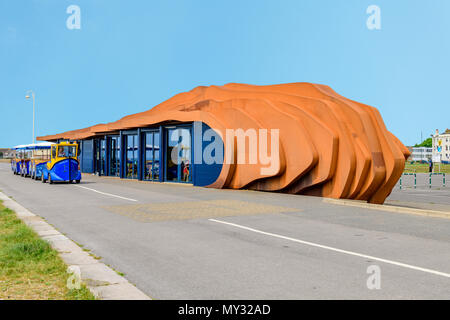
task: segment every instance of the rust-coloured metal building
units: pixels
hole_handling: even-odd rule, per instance
[[[79,141],[81,146],[81,167],[83,172],[141,180],[181,182],[216,188],[251,189],[338,198],[365,200],[372,203],[383,203],[402,174],[406,158],[411,154],[408,150],[385,126],[380,114],[376,108],[342,97],[327,86],[307,83],[296,83],[262,86],[232,83],[222,86],[198,87],[188,92],[181,93],[147,111],[127,116],[118,121],[53,135],[39,137],[38,140],[55,141],[67,139]]]

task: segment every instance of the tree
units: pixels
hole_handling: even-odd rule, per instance
[[[4,158],[3,157],[3,152],[0,152],[0,159]]]
[[[423,143],[417,144],[413,147],[430,147],[431,149],[432,145],[432,139],[431,137],[426,139],[422,142]]]

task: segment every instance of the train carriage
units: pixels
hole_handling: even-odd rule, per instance
[[[43,165],[50,160],[50,147],[55,143],[42,142],[44,143],[21,145],[14,147],[15,151],[15,157],[11,161],[11,169],[14,174],[23,176],[24,177],[32,177],[33,179],[40,178],[40,174],[42,170]]]
[[[13,148],[15,151],[14,159],[13,157],[11,160],[11,169],[14,175],[16,175],[20,174],[21,166],[21,160],[22,162],[20,150],[22,146],[17,146]]]
[[[54,143],[43,142],[45,143],[40,143],[36,144],[31,147],[32,151],[30,162],[30,177],[35,180],[40,180],[41,178],[43,169],[47,162],[51,160],[50,153],[51,147]]]
[[[73,182],[80,183],[81,179],[81,173],[78,158],[79,149],[78,148],[78,144],[70,141],[64,141],[51,146],[51,159],[42,167],[41,181],[44,183],[48,181],[51,185],[54,182]]]
[[[30,158],[31,154],[30,149],[27,148],[31,145],[21,145],[14,147],[15,151],[15,156],[11,161],[11,168],[14,174],[23,176],[24,177],[29,176],[30,171]]]

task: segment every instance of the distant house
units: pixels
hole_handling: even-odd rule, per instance
[[[438,162],[434,159],[439,159],[443,163],[450,163],[450,129],[445,130],[442,134],[437,129],[435,135],[433,135],[432,139],[433,161]]]
[[[0,148],[0,158],[2,158],[6,159],[13,158],[15,154],[15,150],[14,150],[7,148]]]
[[[433,155],[433,148],[427,147],[413,147],[412,150],[411,160],[414,161],[425,161],[427,162],[431,160]]]

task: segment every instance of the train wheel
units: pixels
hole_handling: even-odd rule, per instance
[[[80,180],[77,180],[75,181],[77,185],[78,184],[80,183]]]

